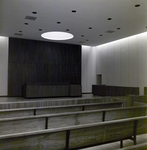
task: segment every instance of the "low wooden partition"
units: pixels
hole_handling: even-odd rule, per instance
[[[0,135],[10,134],[24,132],[34,131],[46,129],[50,129],[62,127],[78,125],[83,125],[91,123],[103,122],[113,120],[128,118],[134,117],[145,116],[147,115],[147,106],[144,106],[140,107],[120,108],[116,108],[97,110],[86,111],[76,112],[64,113],[58,114],[44,115],[32,116],[22,117],[6,118],[0,119]]]
[[[93,110],[100,109],[113,108],[122,107],[123,103],[122,101],[116,101],[118,102],[113,102],[97,103],[82,104],[70,105],[54,106],[38,107],[27,108],[11,109],[6,109],[0,110],[0,118],[5,118],[16,117],[20,117],[36,115],[51,114],[61,113],[68,112],[73,112],[82,111]]]
[[[134,102],[134,106],[142,106],[147,105],[147,103],[138,102]]]
[[[144,143],[143,143],[135,145],[129,146],[124,148],[118,149],[116,150],[147,150],[147,142],[146,142]]]
[[[48,150],[46,149],[55,150],[74,150],[103,144],[118,141],[120,141],[120,147],[123,147],[123,140],[128,139],[134,140],[133,141],[135,146],[137,142],[136,135],[147,133],[147,125],[146,127],[147,120],[147,116],[142,116],[144,117],[138,117],[126,119],[110,121],[106,122],[88,124],[84,125],[80,125],[60,128],[43,130],[31,132],[24,133],[10,134],[0,136],[0,148],[3,150],[27,150],[25,149],[32,150],[32,149],[39,150]]]
[[[118,86],[114,86],[98,85],[92,85],[92,93],[93,95],[104,96],[119,96],[134,95],[139,95],[139,87],[128,87]]]
[[[14,102],[1,102],[0,105],[0,109],[12,109],[23,108],[40,107],[53,106],[74,105],[81,104],[98,103],[110,102],[114,102],[121,101],[117,99],[113,99],[112,97],[93,97],[91,98],[73,98],[67,99],[69,98],[64,99],[66,98],[60,99],[44,99],[38,100],[30,99],[27,101],[23,101],[23,99],[20,100],[22,101]]]
[[[144,87],[144,95],[147,95],[147,87]]]
[[[81,89],[81,85],[72,85],[66,84],[60,85],[56,84],[56,85],[45,84],[41,83],[43,84],[37,84],[33,83],[35,84],[26,84],[22,86],[22,96],[26,98],[33,98],[50,97],[61,97],[78,96],[82,96]]]
[[[145,104],[146,103],[147,105],[147,95],[131,95],[129,96],[132,101],[135,102],[144,103]]]

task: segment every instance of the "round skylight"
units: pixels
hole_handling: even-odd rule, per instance
[[[51,40],[68,40],[73,38],[74,36],[70,33],[57,31],[54,31],[50,32],[46,32],[41,35],[43,38]]]

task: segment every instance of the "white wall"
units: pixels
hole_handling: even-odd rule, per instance
[[[137,62],[138,66],[138,70],[137,74],[138,78],[138,84],[140,87],[142,92],[143,90],[144,89],[142,88],[147,87],[147,33],[145,34],[140,34],[138,37],[138,56],[137,54],[138,58]],[[140,93],[143,94],[143,93],[144,92]]]
[[[97,51],[96,54],[98,59],[96,63],[97,67],[96,72],[98,74],[102,74],[102,84],[123,86],[140,87],[140,94],[143,95],[144,93],[144,89],[145,85],[147,88],[147,32],[145,33],[144,33],[133,36],[123,39],[109,43],[99,46],[96,47]]]
[[[95,84],[96,82],[96,62],[95,64],[96,60],[95,60],[96,58],[96,54],[95,56],[96,50],[96,48],[94,47],[86,46],[82,46],[82,93],[88,93],[92,91],[92,84]]]
[[[7,96],[7,92],[8,86],[7,88],[8,80],[7,82],[8,78],[8,38],[6,37],[1,37],[0,35],[0,96]]]
[[[102,74],[102,84],[118,86],[122,86],[139,87],[140,89],[140,95],[144,95],[144,87],[147,87],[147,32],[140,34],[119,40],[109,43],[95,47],[89,47],[83,46],[82,49],[82,92],[91,92],[91,90],[92,84],[96,84],[96,74]]]

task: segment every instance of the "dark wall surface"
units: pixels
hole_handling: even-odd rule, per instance
[[[139,95],[139,87],[131,87],[115,86],[99,85],[92,85],[92,93],[93,95],[104,96],[119,96],[134,95]]]
[[[22,85],[26,83],[35,83],[56,84],[81,84],[81,46],[77,45],[63,44],[46,42],[30,40],[11,38],[9,38],[9,53],[8,74],[8,96],[22,96]]]

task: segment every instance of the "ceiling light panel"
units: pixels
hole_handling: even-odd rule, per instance
[[[44,39],[55,40],[68,40],[73,38],[74,36],[70,33],[57,31],[53,31],[51,32],[47,32],[42,34],[41,37],[46,38]]]

